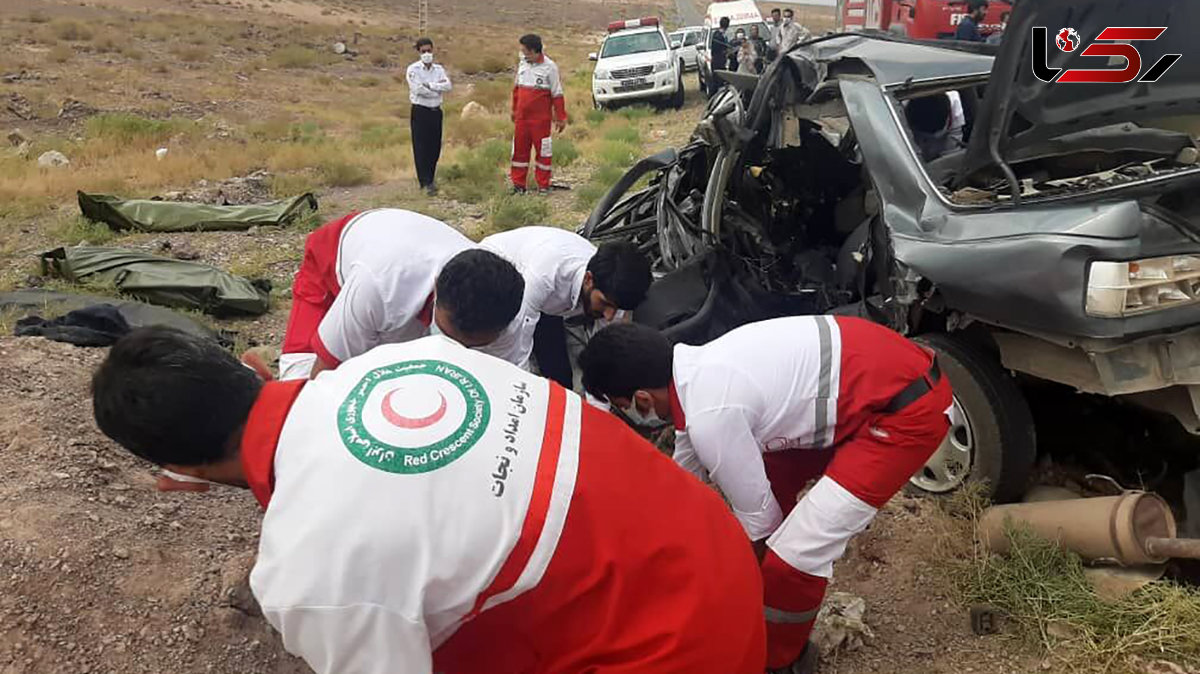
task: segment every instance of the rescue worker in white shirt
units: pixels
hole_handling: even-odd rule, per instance
[[[795,22],[794,11],[790,8],[783,11],[783,24],[779,34],[779,41],[778,48],[781,53],[785,53],[798,44],[811,39],[811,34],[807,29]]]
[[[673,423],[676,430],[675,461],[721,489],[763,561],[769,668],[798,673],[815,670],[817,649],[806,646],[835,561],[841,557],[850,538],[865,529],[878,510],[928,461],[948,433],[952,392],[930,352],[886,328],[862,319],[825,316],[805,316],[770,320],[741,327],[704,346],[671,345],[660,333],[639,324],[615,324],[594,335],[580,357],[584,385],[594,397],[606,399],[636,424]],[[820,478],[798,503],[796,497],[810,480]]]
[[[540,35],[530,34],[520,38],[521,56],[512,97],[512,120],[515,126],[510,175],[515,193],[524,193],[527,187],[530,162],[534,165],[536,182],[541,193],[551,188],[553,146],[552,131],[563,132],[568,122],[563,87],[558,66],[543,53],[544,46]]]
[[[93,378],[94,415],[101,430],[137,456],[193,479],[249,488],[265,510],[250,588],[288,650],[304,659],[317,674],[548,673],[762,674],[765,644],[760,573],[738,525],[716,493],[676,467],[620,421],[549,381],[438,336],[378,348],[311,381],[263,382],[215,343],[170,329],[135,330],[116,344]]]
[[[419,60],[408,67],[406,77],[410,91],[411,109],[410,123],[415,167],[421,189],[431,196],[436,195],[436,171],[442,148],[443,124],[443,95],[452,90],[452,84],[443,66],[434,62],[434,45],[431,39],[422,37],[414,45],[419,54]]]
[[[770,57],[773,60],[779,53],[779,47],[781,43],[781,35],[783,24],[781,8],[775,8],[770,11],[771,21],[770,34],[768,38],[768,46]]]
[[[349,215],[317,228],[306,240],[304,259],[294,281],[291,313],[280,359],[281,379],[307,378],[381,344],[409,341],[436,331],[443,333],[469,347],[482,347],[496,340],[520,311],[525,282],[514,266],[499,256],[483,250],[449,225],[413,212],[396,209],[378,209]]]
[[[599,247],[576,233],[552,227],[527,226],[487,237],[480,242],[481,247],[496,253],[514,264],[524,277],[525,289],[522,311],[502,336],[482,350],[527,369],[532,356],[536,359],[539,373],[570,389],[573,385],[573,371],[568,354],[564,319],[581,319],[592,322],[612,322],[621,312],[631,311],[641,304],[652,281],[649,259],[634,245],[626,242],[605,243]]]

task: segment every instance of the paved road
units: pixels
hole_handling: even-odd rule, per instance
[[[683,26],[696,26],[703,25],[703,16],[698,8],[695,0],[676,0],[677,10]]]

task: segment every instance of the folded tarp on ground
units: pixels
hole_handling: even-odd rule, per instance
[[[102,222],[117,231],[132,230],[158,232],[244,230],[254,226],[285,226],[317,210],[317,199],[310,193],[288,200],[259,204],[228,206],[197,203],[154,200],[127,200],[113,196],[78,192],[78,201],[82,214],[92,220]]]
[[[59,277],[74,283],[104,286],[145,302],[181,309],[196,310],[220,317],[243,315],[260,315],[268,312],[270,284],[265,281],[251,281],[204,264],[164,258],[126,249],[102,247],[78,246],[50,251],[40,256],[43,274]]]
[[[0,311],[21,318],[38,316],[45,317],[60,317],[74,311],[86,310],[95,306],[110,305],[115,307],[121,317],[130,328],[157,326],[171,327],[193,335],[214,340],[227,345],[232,345],[232,334],[219,334],[190,318],[176,311],[139,302],[95,295],[77,294],[39,289],[29,289],[0,293]]]

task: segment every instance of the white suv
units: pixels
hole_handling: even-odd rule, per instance
[[[683,76],[684,65],[677,50],[673,50],[658,18],[651,17],[635,20],[615,22],[609,25],[609,32],[598,55],[594,53],[588,58],[597,62],[592,85],[594,103],[598,109],[621,103],[637,101],[649,101],[668,104],[677,109],[683,106],[685,98]]]

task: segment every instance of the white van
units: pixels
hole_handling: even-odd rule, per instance
[[[755,0],[730,0],[709,4],[704,21],[705,29],[701,42],[698,46],[700,52],[699,75],[702,91],[709,93],[714,90],[713,69],[711,47],[713,30],[718,28],[722,18],[728,17],[731,23],[726,36],[731,40],[734,33],[740,28],[744,29],[748,35],[752,26],[758,25],[761,38],[768,41],[770,36],[770,26],[764,19]],[[728,69],[726,64],[717,64],[716,70]]]
[[[699,46],[704,34],[704,26],[696,26],[682,28],[669,34],[672,47],[678,50],[679,55],[684,64],[687,71],[698,70],[700,58]]]

